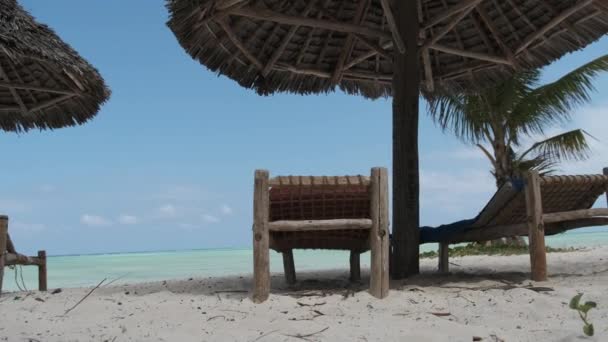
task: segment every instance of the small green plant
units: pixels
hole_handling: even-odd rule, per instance
[[[503,256],[514,255],[529,254],[528,246],[498,245],[487,246],[474,243],[472,243],[462,246],[455,246],[449,249],[449,257],[457,257],[477,255],[498,255]],[[573,252],[577,250],[574,248],[558,248],[546,247],[547,253],[562,252]],[[420,253],[420,258],[433,258],[437,257],[437,251],[429,251],[427,252]]]
[[[572,309],[577,311],[584,324],[583,329],[584,334],[588,336],[594,336],[594,326],[587,319],[588,312],[593,308],[597,308],[597,303],[592,301],[588,301],[583,304],[579,303],[584,293],[579,293],[571,299],[569,306]]]

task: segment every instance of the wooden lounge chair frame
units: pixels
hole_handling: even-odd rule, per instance
[[[499,205],[505,207],[497,211],[492,208],[496,201],[491,201],[476,219],[477,223],[473,224],[473,228],[454,235],[446,241],[439,241],[439,272],[449,272],[449,244],[465,242],[487,241],[504,237],[521,236],[528,236],[532,280],[539,281],[547,280],[547,263],[546,258],[545,235],[551,235],[577,228],[608,225],[608,208],[590,208],[604,192],[608,201],[608,168],[604,168],[602,175],[554,176],[541,176],[535,171],[528,172],[525,177],[523,193],[518,195],[525,197],[525,217],[513,218],[509,224],[496,223],[517,214],[500,212],[507,206],[503,203]],[[506,202],[512,209],[518,205],[508,201],[514,202],[518,200],[514,197]],[[493,212],[493,217],[489,218],[488,212]],[[497,193],[496,197],[504,189],[500,188]]]
[[[270,290],[269,249],[273,249],[282,253],[286,281],[290,284],[296,283],[295,267],[292,250],[297,248],[316,249],[335,249],[350,250],[350,270],[351,280],[358,280],[360,276],[359,254],[371,249],[370,293],[377,298],[383,298],[388,295],[389,283],[388,181],[387,170],[383,168],[372,168],[370,177],[360,176],[282,176],[270,178],[267,170],[255,170],[254,199],[253,249],[254,254],[253,301],[259,304],[268,298]]]
[[[0,214],[0,296],[2,293],[2,287],[4,271],[5,266],[20,265],[34,265],[38,267],[38,283],[40,291],[47,291],[47,263],[46,252],[43,250],[39,251],[36,257],[27,256],[17,253],[8,233],[8,217]]]

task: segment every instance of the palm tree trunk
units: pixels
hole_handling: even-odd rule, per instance
[[[493,143],[494,149],[494,155],[496,162],[494,172],[497,188],[502,187],[505,183],[509,181],[513,173],[512,167],[512,163],[510,159],[509,152],[510,147],[503,142],[499,140]],[[508,245],[515,246],[526,246],[526,243],[523,237],[513,236],[515,237],[508,237],[482,242],[480,242],[487,246]]]

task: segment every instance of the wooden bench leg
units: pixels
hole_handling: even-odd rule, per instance
[[[547,280],[547,266],[543,214],[539,173],[535,171],[530,171],[527,176],[525,190],[528,228],[529,232],[529,249],[531,265],[531,278],[535,281],[543,281]]]
[[[386,168],[373,168],[371,174],[371,208],[372,228],[370,232],[370,247],[371,251],[370,274],[370,294],[380,299],[388,296],[389,288],[389,255],[388,208],[388,177]]]
[[[269,202],[269,173],[265,170],[256,170],[255,174],[254,197],[254,215],[253,238],[254,266],[253,283],[254,283],[253,296],[253,302],[260,303],[268,299],[270,288],[269,251],[269,233],[268,224]]]
[[[360,253],[356,251],[351,250],[350,253],[350,281],[353,282],[358,282],[361,280],[360,269]]]
[[[607,167],[603,169],[603,174],[607,176],[608,176],[608,167]],[[608,204],[608,190],[607,188],[606,194],[607,206]]]
[[[38,251],[38,255],[37,253],[38,258],[41,262],[42,263],[38,265],[38,275],[39,291],[47,291],[47,262],[46,253],[43,249],[42,251]]]
[[[0,296],[2,293],[2,286],[3,282],[4,270],[6,256],[6,252],[8,236],[8,218],[5,216],[0,216]]]
[[[439,243],[438,262],[439,273],[449,273],[449,243]]]
[[[292,250],[289,250],[282,253],[285,278],[287,284],[292,285],[296,283],[296,279],[295,264]]]

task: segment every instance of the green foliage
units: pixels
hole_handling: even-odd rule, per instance
[[[523,71],[495,86],[482,89],[476,92],[456,94],[437,93],[428,102],[429,112],[432,118],[442,129],[451,131],[459,138],[466,142],[478,145],[491,162],[494,169],[494,174],[500,184],[504,178],[516,176],[520,173],[532,169],[537,170],[541,173],[550,173],[559,162],[566,160],[579,160],[589,158],[589,146],[586,139],[589,135],[584,131],[579,129],[556,135],[535,143],[527,149],[520,149],[523,138],[531,138],[545,134],[546,129],[554,125],[564,123],[571,119],[572,111],[578,107],[589,102],[591,92],[595,90],[591,81],[600,73],[608,70],[608,55],[604,55],[574,70],[554,82],[539,87],[540,70]],[[494,154],[482,147],[482,143],[491,144]]]
[[[584,324],[583,329],[584,334],[588,336],[594,336],[594,328],[593,324],[588,321],[587,318],[588,312],[592,309],[597,307],[597,303],[592,301],[588,301],[583,304],[579,303],[584,293],[579,293],[570,300],[569,307],[572,309],[577,311],[580,317]]]
[[[457,257],[477,255],[503,255],[501,256],[529,254],[528,246],[517,246],[509,244],[487,246],[475,243],[471,243],[464,246],[456,246],[449,249],[449,253],[450,257]],[[571,252],[577,250],[573,248],[558,248],[546,247],[547,252]],[[434,251],[420,253],[420,258],[435,258],[439,255]]]

